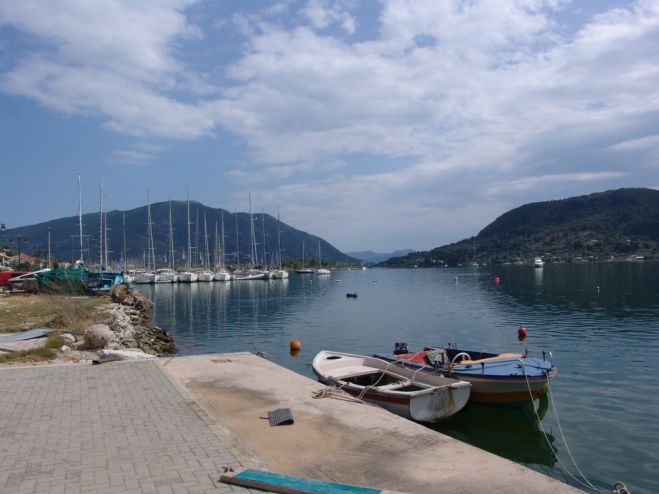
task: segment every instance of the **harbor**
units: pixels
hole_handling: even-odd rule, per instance
[[[324,386],[252,353],[229,353],[166,358],[141,362],[111,362],[95,366],[75,364],[0,369],[0,391],[6,398],[0,405],[0,427],[9,447],[0,450],[0,492],[242,492],[247,490],[217,481],[227,469],[255,468],[302,477],[411,493],[487,491],[517,493],[573,493],[576,489],[510,461],[495,456],[383,410],[353,400],[314,397]],[[290,407],[293,424],[271,426],[266,418],[269,411]]]

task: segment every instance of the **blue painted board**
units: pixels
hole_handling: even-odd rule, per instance
[[[259,470],[248,469],[232,476],[233,478],[260,483],[271,486],[276,486],[304,492],[323,494],[381,494],[382,490],[374,488],[358,486],[347,484],[336,483],[278,474],[271,472]]]

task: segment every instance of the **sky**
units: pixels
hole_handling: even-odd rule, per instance
[[[83,213],[99,211],[101,183],[106,210],[128,210],[154,202],[189,198],[232,211],[248,211],[251,192],[253,213],[280,214],[282,222],[325,239],[343,251],[414,249],[425,250],[473,236],[504,212],[530,202],[558,199],[624,187],[659,187],[659,1],[467,0],[312,0],[308,1],[82,0],[0,0],[0,222],[11,228],[78,214],[78,174],[80,174]]]

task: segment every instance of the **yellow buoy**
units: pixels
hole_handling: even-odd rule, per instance
[[[289,345],[291,350],[301,350],[301,342],[298,340],[291,340]]]

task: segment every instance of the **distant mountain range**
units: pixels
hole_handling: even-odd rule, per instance
[[[222,209],[211,208],[195,201],[190,201],[190,225],[193,265],[205,257],[205,230],[207,231],[210,256],[212,261],[215,248],[215,228],[221,238],[222,220],[224,220],[224,249],[227,263],[236,264],[239,259],[241,264],[251,263],[252,240],[250,213],[232,213]],[[264,255],[268,263],[274,262],[278,249],[278,226],[280,231],[282,257],[283,261],[306,258],[306,264],[312,266],[316,263],[320,252],[322,262],[341,262],[358,263],[359,260],[346,255],[320,237],[294,228],[267,214],[260,213],[252,215],[258,263],[263,264]],[[79,222],[77,215],[34,225],[9,229],[0,234],[0,245],[7,245],[16,251],[18,242],[11,243],[12,239],[22,238],[21,252],[46,258],[49,230],[51,237],[51,257],[61,261],[71,261],[80,258]],[[132,210],[107,212],[107,240],[110,259],[115,263],[122,259],[125,232],[127,259],[141,262],[147,251],[147,205]],[[158,264],[165,264],[169,258],[169,202],[160,202],[150,205],[151,213],[154,251]],[[188,254],[188,207],[186,201],[171,201],[171,210],[174,250],[174,258],[182,264]],[[99,260],[100,213],[87,213],[82,216],[83,222],[83,255],[89,266]]]
[[[393,257],[399,257],[407,255],[407,254],[415,251],[411,249],[401,249],[403,250],[398,250],[391,253],[378,253],[368,250],[366,251],[348,252],[347,255],[360,260],[366,263],[370,263],[375,264],[384,261]]]
[[[645,188],[625,188],[559,200],[526,204],[502,215],[473,237],[427,251],[411,253],[405,256],[391,258],[381,264],[385,266],[452,266],[464,263],[483,263],[528,262],[536,256],[542,256],[545,261],[567,261],[624,259],[631,257],[642,256],[647,259],[659,259],[659,191]]]

